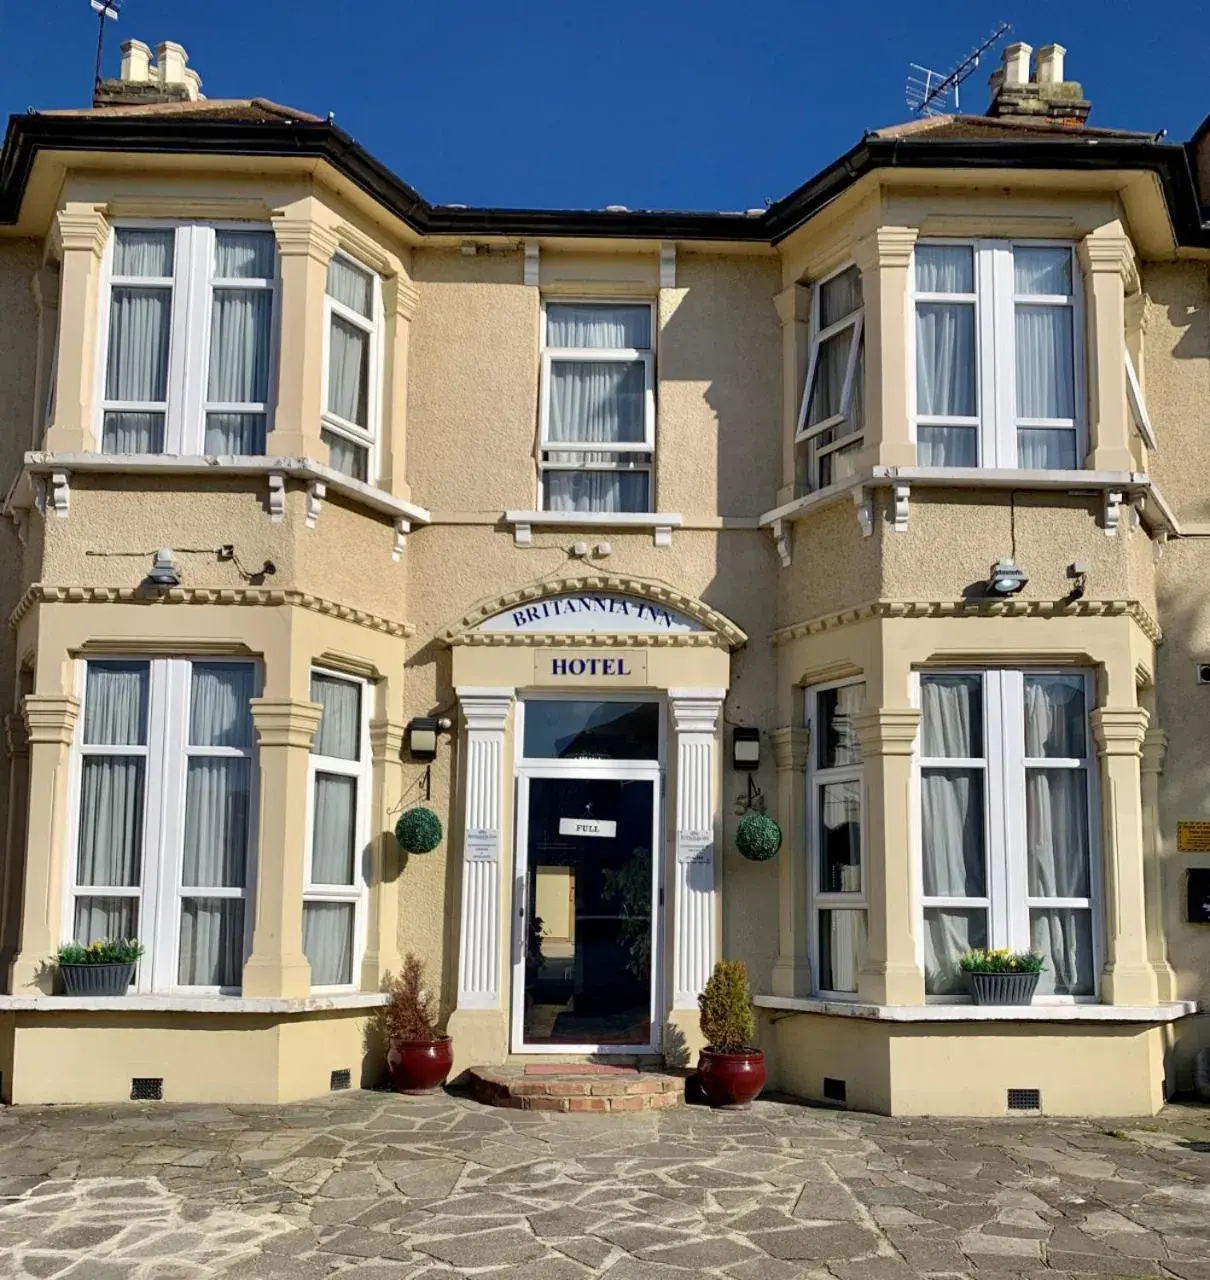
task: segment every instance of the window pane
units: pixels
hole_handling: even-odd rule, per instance
[[[241,899],[192,898],[182,901],[178,983],[184,985],[240,987],[244,954],[244,903]]]
[[[352,442],[346,437],[325,429],[321,431],[321,439],[329,447],[329,465],[338,472],[364,483],[368,483],[369,469],[369,447]]]
[[[166,399],[171,319],[172,290],[167,288],[113,286],[111,297],[105,396],[110,401],[161,403]]]
[[[915,278],[917,292],[956,294],[971,294],[975,293],[973,258],[973,248],[965,245],[924,245],[918,244],[915,249]]]
[[[827,784],[818,789],[820,833],[820,872],[819,893],[860,893],[862,886],[861,851],[861,782],[856,780]]]
[[[922,770],[922,849],[924,892],[926,896],[949,897],[983,897],[986,893],[984,795],[983,770],[967,769],[939,769],[930,767]]]
[[[976,390],[975,313],[974,304],[921,302],[917,306],[917,411],[922,414],[943,416],[972,417],[977,413]]]
[[[107,411],[104,416],[102,453],[110,454],[163,453],[164,414],[156,412],[123,412]]]
[[[919,465],[929,467],[973,467],[978,465],[978,436],[976,427],[962,427],[926,426],[922,425],[917,428],[918,458]]]
[[[1027,469],[1066,470],[1076,469],[1079,465],[1076,455],[1076,437],[1074,429],[1038,428],[1019,428],[1017,433],[1018,453],[1018,466]]]
[[[1074,418],[1073,310],[1068,306],[1018,305],[1016,311],[1016,386],[1017,414],[1018,418],[1069,419]]]
[[[820,691],[817,695],[819,738],[817,754],[818,768],[823,769],[859,764],[862,760],[861,746],[853,724],[853,717],[865,707],[865,686],[862,681]]]
[[[807,428],[840,414],[844,380],[855,330],[849,326],[819,344],[807,416]]]
[[[1032,897],[1086,898],[1091,895],[1088,847],[1088,811],[1086,771],[1082,769],[1031,769],[1026,770],[1026,815],[1029,892]]]
[[[858,973],[865,956],[867,933],[867,920],[865,910],[825,910],[819,912],[819,945],[820,965],[819,982],[821,990],[851,993],[857,992]]]
[[[357,683],[318,673],[312,673],[310,689],[312,701],[319,703],[322,708],[321,720],[312,748],[312,754],[348,760],[360,759],[361,686]]]
[[[119,940],[134,939],[138,937],[138,915],[139,899],[132,897],[102,897],[83,896],[76,898],[73,932],[73,941],[85,946],[97,940]]]
[[[94,662],[88,662],[85,696],[83,742],[87,745],[146,745],[149,666],[146,662]]]
[[[639,702],[547,699],[535,699],[524,702],[524,755],[530,758],[656,760],[658,756],[660,708],[658,703],[650,701]]]
[[[926,908],[924,914],[925,990],[928,995],[966,994],[968,989],[958,965],[959,958],[964,951],[984,948],[988,945],[987,914],[985,909]]]
[[[312,902],[303,904],[303,948],[311,967],[311,981],[313,986],[322,986],[348,984],[352,982],[353,936],[355,912],[353,904]]]
[[[225,279],[272,279],[275,274],[276,245],[273,233],[262,231],[233,231],[217,230],[215,238],[215,277]]]
[[[1031,948],[1046,956],[1048,963],[1040,976],[1037,992],[1042,995],[1092,995],[1095,990],[1095,970],[1092,937],[1092,915],[1088,909],[1030,909]]]
[[[186,887],[245,887],[250,815],[251,761],[245,758],[194,756],[188,761],[182,882]]]
[[[608,361],[558,361],[551,362],[548,440],[555,441],[618,443],[642,443],[646,437],[646,381],[644,364],[639,361],[627,363]]]
[[[329,411],[349,423],[364,428],[368,426],[368,398],[370,334],[338,315],[333,315],[331,319],[327,402]]]
[[[207,398],[210,402],[238,404],[266,402],[268,395],[272,293],[264,289],[224,288],[214,290],[210,343],[210,362]]]
[[[326,289],[329,296],[367,319],[371,317],[372,289],[372,278],[369,273],[355,266],[346,259],[338,255],[331,260],[328,267]]]
[[[820,328],[824,329],[860,309],[862,305],[861,277],[858,267],[852,266],[820,285]]]
[[[1016,246],[1013,251],[1014,265],[1014,289],[1017,294],[1068,296],[1072,295],[1071,254],[1068,248]]]
[[[115,233],[113,274],[117,276],[167,278],[173,275],[175,231],[171,229],[118,228]]]
[[[1028,758],[1084,759],[1087,751],[1086,736],[1085,682],[1083,675],[1036,675],[1026,674],[1024,678],[1025,754]]]
[[[97,756],[85,756],[82,763],[76,883],[81,885],[134,887],[140,885],[143,823],[145,758],[141,756]]]
[[[651,345],[651,309],[647,306],[628,306],[552,303],[546,309],[547,324],[546,343],[547,348],[634,349],[649,349]]]
[[[984,735],[982,717],[982,678],[975,675],[923,675],[921,679],[922,710],[921,749],[924,758],[982,759],[984,753]]]
[[[357,795],[358,778],[317,772],[315,777],[312,867],[312,883],[331,885],[352,885],[355,879]]]
[[[605,471],[547,471],[543,472],[544,509],[554,511],[589,511],[646,512],[651,510],[649,471]]]
[[[213,456],[264,456],[266,444],[266,415],[262,413],[250,413],[208,412],[206,418],[204,453]]]
[[[192,664],[189,739],[190,746],[249,747],[252,743],[252,724],[250,704],[254,686],[254,668],[248,663],[208,663],[196,662]]]
[[[839,483],[854,474],[856,458],[863,443],[859,440],[852,445],[837,449],[825,455],[817,457],[820,442],[827,443],[835,433],[829,431],[806,442],[817,473],[815,487],[824,488],[832,484]]]

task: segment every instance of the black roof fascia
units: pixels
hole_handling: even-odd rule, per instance
[[[868,137],[792,193],[758,215],[690,212],[463,208],[430,204],[337,126],[323,122],[257,122],[188,118],[11,116],[0,161],[0,224],[15,222],[37,152],[41,149],[203,155],[306,156],[325,160],[387,210],[397,215],[420,235],[601,236],[653,239],[710,240],[777,244],[864,175],[881,168],[1055,170],[1059,171],[1150,170],[1159,178],[1178,242],[1193,247],[1210,247],[1210,226],[1203,222],[1189,150],[1185,145],[1132,138],[930,140]]]

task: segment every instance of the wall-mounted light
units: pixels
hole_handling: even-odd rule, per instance
[[[168,588],[180,585],[180,573],[174,559],[173,550],[166,548],[162,548],[155,553],[152,567],[148,575],[148,581],[158,588]]]
[[[988,594],[1000,597],[1007,597],[1019,593],[1028,582],[1028,578],[1024,571],[1010,559],[1000,559],[992,567],[987,586]]]
[[[424,717],[416,717],[411,720],[408,726],[408,749],[413,758],[419,761],[430,762],[436,757],[438,736],[440,732],[450,730],[452,722],[448,718]]]
[[[736,770],[749,771],[757,769],[760,763],[760,732],[758,728],[738,726],[733,729],[733,766]]]

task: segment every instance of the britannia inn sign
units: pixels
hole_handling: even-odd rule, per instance
[[[1186,145],[1086,123],[1089,107],[1057,47],[1009,46],[986,115],[938,116],[876,131],[771,208],[745,213],[507,210],[431,205],[331,123],[261,99],[207,100],[179,45],[131,42],[91,108],[14,116],[0,156],[0,604],[8,624],[1,655],[0,1097],[13,1102],[118,1101],[151,1082],[170,1100],[282,1101],[382,1076],[370,1022],[406,952],[424,959],[449,1020],[456,1072],[561,1058],[682,1063],[702,1045],[696,998],[719,957],[747,964],[773,1087],[893,1114],[1146,1114],[1192,1083],[1210,1028],[1197,1003],[1210,995],[1210,683],[1210,450],[1210,122]],[[61,944],[130,936],[145,946],[127,996],[65,996],[52,963]],[[983,947],[1037,951],[1046,963],[1030,1004],[972,1005],[958,959]],[[420,803],[439,816],[444,838],[430,853],[402,853],[395,820]],[[778,822],[782,846],[764,862],[739,854],[737,824],[762,809]]]

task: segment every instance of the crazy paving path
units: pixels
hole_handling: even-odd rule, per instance
[[[698,1106],[620,1116],[570,1115],[494,1110],[448,1096],[418,1099],[355,1091],[286,1107],[140,1105],[0,1110],[0,1276],[17,1280],[199,1280],[210,1276],[361,1280],[453,1280],[464,1275],[502,1280],[680,1280],[708,1276],[745,1280],[910,1280],[914,1277],[1169,1277],[1210,1280],[1210,1109],[1172,1108],[1156,1121],[904,1121],[762,1101],[748,1113],[713,1113]]]

